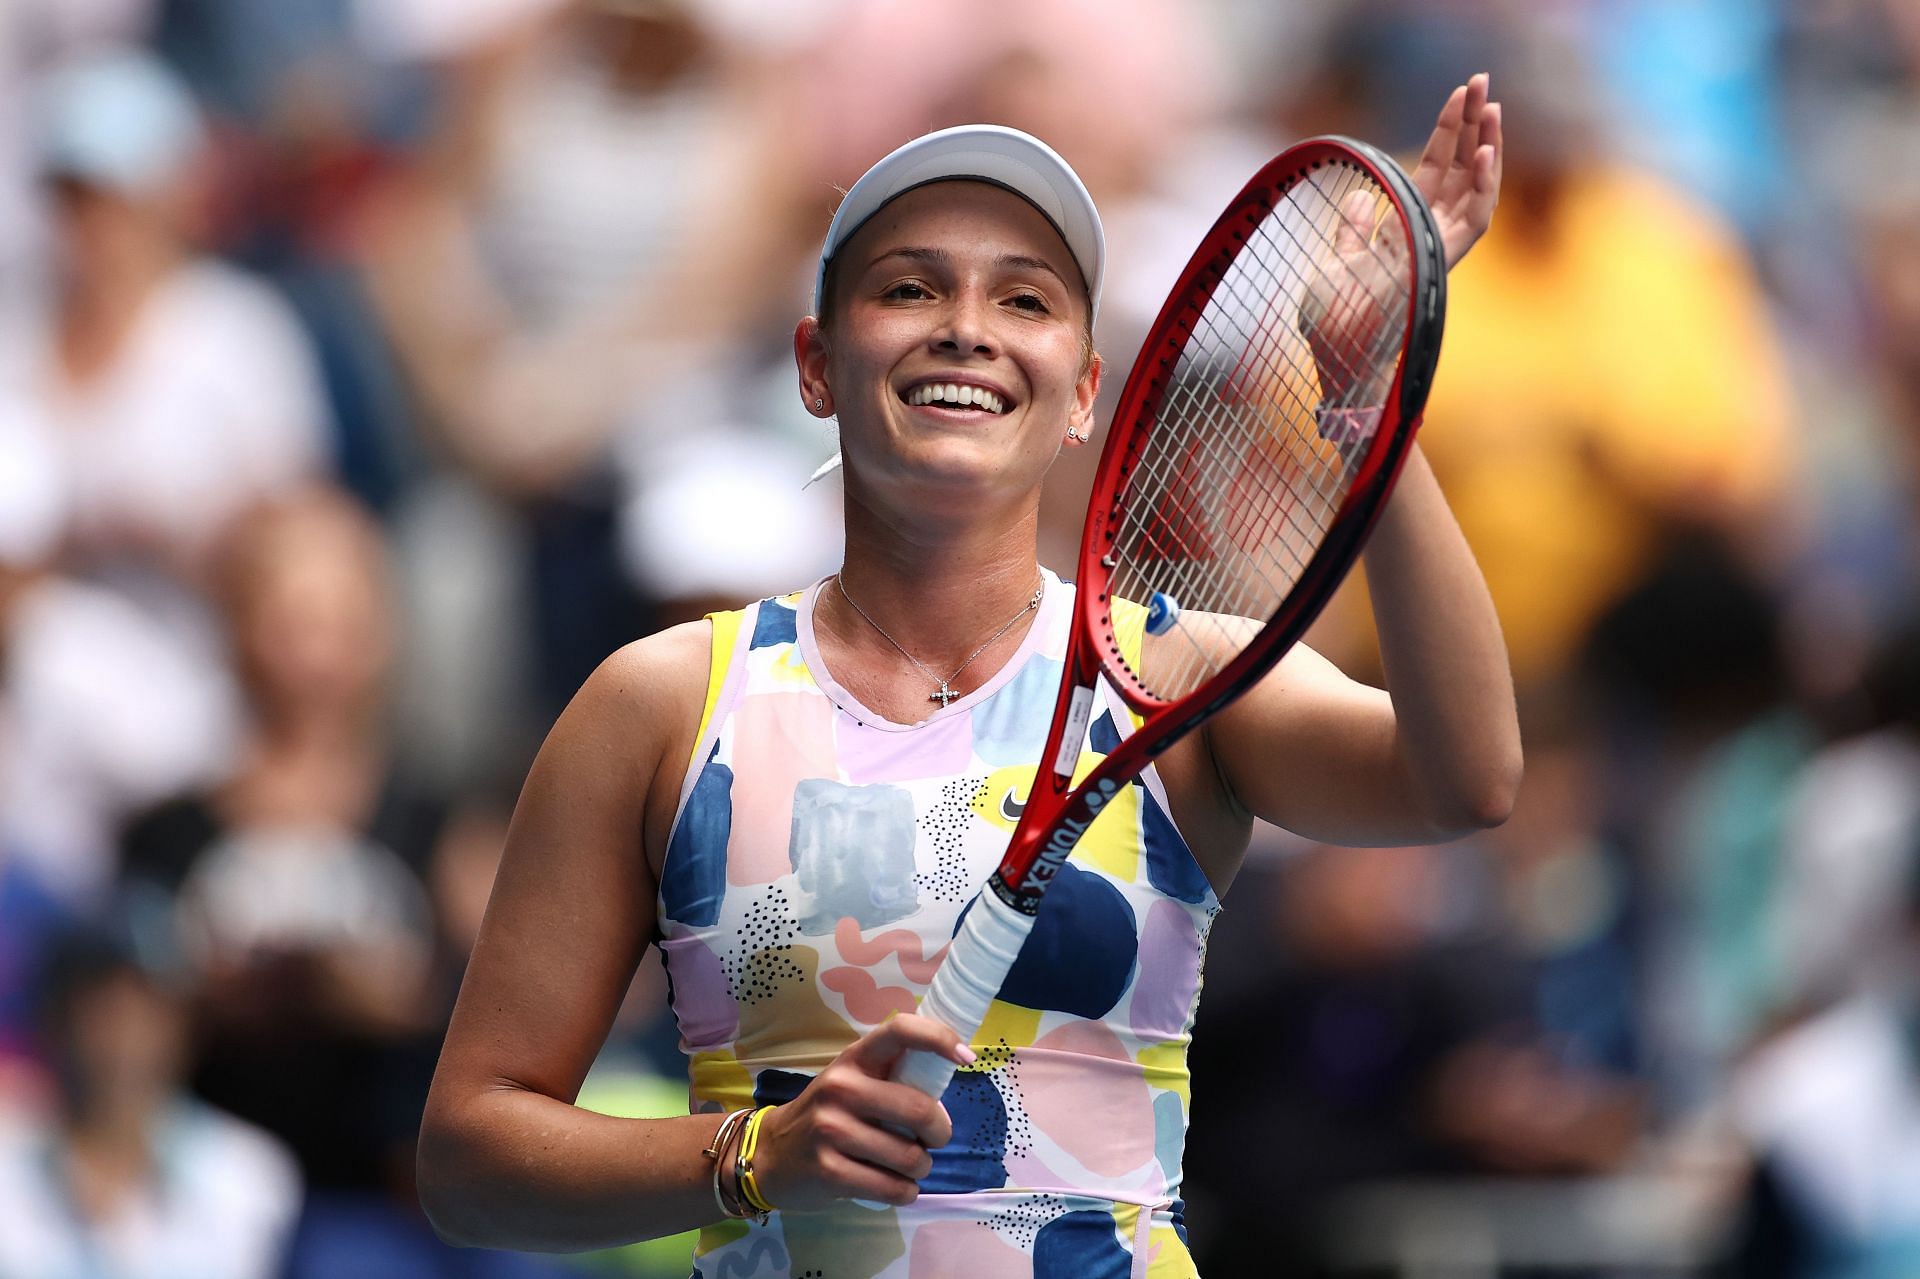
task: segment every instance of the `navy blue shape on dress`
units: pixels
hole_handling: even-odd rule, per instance
[[[1190,850],[1170,818],[1145,786],[1138,791],[1141,802],[1141,825],[1149,883],[1156,889],[1174,899],[1190,903],[1204,903],[1210,891],[1209,883]]]
[[[1096,1210],[1079,1210],[1058,1215],[1039,1230],[1034,1243],[1033,1260],[1033,1279],[1127,1279],[1132,1271],[1132,1257],[1115,1234],[1115,1218],[1110,1213]]]
[[[718,742],[708,760],[701,768],[670,839],[659,887],[666,917],[690,926],[709,927],[717,923],[724,890],[728,841],[730,836],[732,770],[717,760]]]
[[[1081,869],[1070,861],[1063,864],[1043,900],[1034,927],[1002,987],[999,998],[1026,1008],[1067,1012],[1090,1019],[1104,1018],[1118,1003],[1130,983],[1138,956],[1138,936],[1133,911],[1121,892],[1101,876]]]
[[[938,1194],[963,1193],[1005,1186],[1008,1174],[1005,1164],[1008,1118],[1003,1098],[991,1079],[982,1073],[964,1072],[954,1075],[941,1100],[953,1122],[952,1142],[931,1152],[933,1164],[930,1174],[919,1183],[924,1192]]]
[[[749,645],[750,649],[758,649],[778,644],[797,642],[797,617],[795,609],[772,599],[761,601],[757,612],[754,633]]]
[[[755,1079],[753,1098],[755,1106],[782,1105],[796,1099],[813,1078],[811,1075],[774,1069],[767,1069],[760,1072]]]

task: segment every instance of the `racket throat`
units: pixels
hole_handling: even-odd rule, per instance
[[[1093,686],[1082,684],[1072,688],[1053,763],[1053,769],[1057,776],[1070,779],[1076,769],[1092,715],[1094,700]]]
[[[1041,900],[1064,863],[1122,784],[1108,777],[1092,778],[1070,796],[1059,815],[1039,828],[1033,836],[1017,838],[1002,864],[990,880],[990,888],[1004,903],[1026,915],[1036,914]]]

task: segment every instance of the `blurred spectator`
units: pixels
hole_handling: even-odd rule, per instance
[[[1793,700],[1780,639],[1781,621],[1775,602],[1727,547],[1713,538],[1681,543],[1595,627],[1589,658],[1622,757],[1613,766],[1624,774],[1614,798],[1640,864],[1647,1071],[1669,1116],[1694,1115],[1711,1106],[1734,1058],[1781,1010],[1791,996],[1775,924],[1788,890],[1786,841],[1793,783],[1819,744],[1817,728]]]
[[[383,192],[410,164],[432,104],[431,81],[425,68],[393,56],[362,22],[366,7],[345,3],[257,3],[252,0],[168,0],[161,8],[154,41],[163,55],[189,79],[213,122],[217,209],[210,235],[219,250],[265,277],[287,298],[311,337],[336,433],[331,441],[341,482],[378,510],[387,511],[421,469],[412,418],[389,343],[369,300],[357,265]],[[396,0],[377,7],[380,12],[412,8]]]
[[[433,763],[451,785],[471,784],[527,753],[529,724],[542,728],[602,658],[648,628],[644,602],[622,572],[616,547],[619,482],[609,467],[608,442],[683,382],[728,386],[740,381],[742,309],[761,314],[778,295],[761,282],[787,278],[782,206],[756,200],[781,163],[771,105],[782,81],[741,71],[692,3],[608,5],[544,0],[470,18],[423,4],[408,10],[435,34],[387,32],[437,53],[441,114],[416,164],[382,204],[368,249],[373,293],[443,467],[400,512],[398,544],[418,628],[406,684],[423,713],[411,715],[410,752]],[[655,414],[649,419],[674,436],[706,425]],[[468,642],[477,627],[504,633],[484,650]],[[768,350],[784,347],[784,329],[767,329]]]
[[[1473,899],[1484,894],[1483,874],[1472,855],[1430,848],[1356,849],[1316,847],[1276,865],[1270,858],[1248,862],[1209,943],[1209,979],[1191,1049],[1196,1105],[1187,1158],[1196,1259],[1204,1273],[1228,1275],[1315,1274],[1325,1262],[1321,1229],[1328,1206],[1344,1188],[1377,1179],[1481,1173],[1540,1174],[1602,1171],[1619,1165],[1639,1138],[1641,1111],[1631,1092],[1598,1073],[1565,1064],[1536,1030],[1526,967]]]
[[[1821,748],[1794,780],[1789,795],[1780,904],[1770,923],[1777,937],[1783,984],[1782,1000],[1788,1007],[1815,1008],[1857,992],[1905,984],[1912,946],[1904,923],[1920,903],[1908,900],[1920,873],[1920,620],[1911,619],[1889,637],[1869,667],[1861,694],[1867,711],[1863,728]]]
[[[1903,907],[1890,930],[1862,940],[1876,955],[1898,959],[1900,971],[1809,1011],[1763,1041],[1734,1076],[1732,1092],[1736,1122],[1755,1152],[1768,1197],[1756,1196],[1750,1207],[1769,1216],[1750,1224],[1742,1261],[1753,1269],[1773,1260],[1759,1246],[1790,1239],[1796,1247],[1794,1275],[1815,1279],[1906,1275],[1920,1265],[1920,1057],[1914,1031],[1920,1012],[1912,974],[1920,956],[1920,885],[1910,882],[1896,899]],[[1920,842],[1906,849],[1909,875],[1920,862]]]
[[[150,812],[126,833],[124,874],[135,899],[165,900],[191,973],[201,1048],[193,1079],[196,1092],[283,1137],[298,1156],[311,1192],[293,1247],[293,1279],[340,1274],[430,1276],[547,1274],[550,1269],[530,1260],[455,1252],[435,1239],[418,1211],[412,1188],[413,1143],[448,996],[435,980],[439,936],[433,906],[448,908],[447,928],[470,929],[478,874],[490,881],[488,834],[446,825],[445,806],[398,770],[388,745],[388,680],[395,643],[386,557],[377,526],[359,503],[332,489],[307,489],[249,512],[228,532],[216,577],[252,722],[237,772],[212,791],[180,797]],[[437,874],[437,902],[425,881]]]
[[[391,1096],[414,1037],[428,1026],[427,986],[432,928],[422,879],[442,820],[440,805],[396,772],[386,745],[386,680],[394,644],[383,546],[369,517],[347,497],[314,489],[253,512],[232,529],[221,577],[223,600],[252,725],[237,771],[215,790],[176,798],[143,818],[126,836],[124,874],[173,901],[177,930],[196,975],[204,1048],[196,1083],[203,1095],[287,1138],[315,1186],[383,1192],[409,1164],[416,1098]]]
[[[1826,747],[1811,759],[1791,788],[1781,890],[1770,923],[1783,994],[1777,1016],[1732,1076],[1733,1115],[1759,1163],[1744,1253],[1748,1258],[1782,1237],[1797,1242],[1802,1276],[1902,1275],[1920,1265],[1920,1196],[1914,1192],[1920,1161],[1920,1059],[1913,1034],[1920,1017],[1920,796],[1920,628],[1910,624],[1881,653],[1869,685],[1873,727]]]
[[[55,1091],[50,1115],[0,1115],[0,1271],[6,1279],[91,1279],[103,1275],[159,1279],[270,1279],[279,1274],[300,1201],[300,1181],[293,1161],[277,1141],[183,1094],[189,1043],[187,1016],[178,996],[116,944],[91,935],[69,935],[52,949],[41,988],[43,1042]]]
[[[1777,559],[1791,536],[1779,509],[1794,450],[1785,370],[1755,269],[1732,228],[1654,176],[1624,167],[1613,158],[1607,131],[1643,121],[1638,109],[1622,103],[1617,123],[1580,52],[1549,9],[1468,6],[1481,13],[1416,13],[1393,4],[1372,17],[1389,47],[1418,48],[1420,32],[1440,29],[1444,48],[1479,41],[1472,55],[1492,64],[1493,94],[1506,104],[1510,125],[1500,215],[1472,260],[1449,280],[1447,347],[1430,398],[1421,440],[1489,584],[1522,689],[1565,672],[1593,622],[1656,561],[1672,524],[1720,529],[1755,559]]]
[[[444,63],[443,117],[422,164],[387,213],[375,254],[377,297],[431,425],[450,456],[496,490],[519,496],[561,493],[601,460],[602,450],[642,392],[712,356],[711,343],[733,337],[748,273],[761,263],[742,235],[732,246],[736,261],[724,280],[681,278],[688,264],[712,265],[698,247],[720,213],[731,231],[749,229],[733,205],[753,202],[761,177],[744,164],[761,145],[769,121],[750,119],[744,105],[763,94],[730,66],[694,4],[676,1],[615,7],[558,0]]]
[[[40,92],[40,162],[55,197],[59,276],[58,300],[43,342],[7,353],[6,397],[54,423],[71,479],[73,508],[69,552],[74,562],[168,614],[186,612],[178,587],[205,584],[209,550],[227,520],[252,503],[323,466],[324,418],[309,349],[283,304],[256,282],[194,253],[191,243],[205,137],[196,107],[184,87],[159,63],[145,54],[119,50],[57,72]]]
[[[11,664],[12,695],[28,708],[14,732],[22,747],[10,817],[39,828],[22,841],[28,853],[56,866],[60,889],[77,896],[98,888],[101,827],[125,816],[127,805],[196,781],[231,748],[231,700],[218,631],[204,602],[211,548],[224,527],[243,507],[321,467],[322,417],[307,347],[283,305],[251,279],[194,254],[190,238],[203,133],[192,99],[170,73],[146,54],[122,50],[91,55],[51,74],[36,94],[38,159],[55,207],[57,289],[43,327],[9,332],[0,346],[0,419],[39,433],[53,451],[55,464],[34,471],[62,502],[59,565],[113,594],[50,589],[36,598],[61,602],[54,621],[41,608],[18,615],[34,623]],[[36,743],[34,732],[68,740]]]
[[[1624,1080],[1636,1078],[1642,1068],[1640,1009],[1641,878],[1612,824],[1619,819],[1606,808],[1604,737],[1589,692],[1570,683],[1534,697],[1523,724],[1528,778],[1509,821],[1471,841],[1497,882],[1497,901],[1489,903],[1488,925],[1509,939],[1529,969],[1532,1011],[1546,1046],[1566,1065]]]
[[[0,15],[0,326],[9,326],[50,283],[44,270],[47,229],[37,186],[37,171],[30,105],[35,80],[92,47],[138,39],[147,26],[154,0],[13,0]]]
[[[1911,607],[1920,575],[1920,317],[1920,39],[1914,7],[1896,0],[1826,0],[1787,7],[1779,63],[1790,108],[1785,117],[1799,157],[1801,221],[1772,247],[1783,316],[1791,327],[1802,401],[1810,406],[1802,481],[1810,543],[1793,569],[1788,636],[1798,684],[1829,705],[1845,701],[1859,683],[1866,659]]]
[[[22,911],[35,901],[57,914],[96,910],[110,881],[118,826],[134,812],[183,787],[200,784],[226,763],[232,714],[224,673],[188,659],[158,622],[110,591],[55,574],[50,568],[68,518],[68,488],[56,435],[19,404],[0,404],[0,615],[0,885],[0,897]],[[0,948],[32,933],[27,916],[0,911]],[[0,1007],[23,989],[25,954],[10,981],[0,976]]]

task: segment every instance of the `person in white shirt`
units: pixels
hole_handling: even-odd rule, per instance
[[[66,938],[55,947],[42,988],[42,1027],[55,1087],[51,1112],[0,1114],[0,1279],[268,1279],[278,1273],[301,1206],[302,1186],[294,1161],[273,1137],[189,1098],[181,1088],[188,1055],[187,1021],[179,999],[117,943],[89,935]]]

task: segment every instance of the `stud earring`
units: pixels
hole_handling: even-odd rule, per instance
[[[816,412],[824,409],[824,399],[820,397],[816,397],[814,401],[814,407]]]
[[[1070,426],[1067,431],[1067,435],[1070,440],[1078,442],[1084,438],[1076,428]]]

